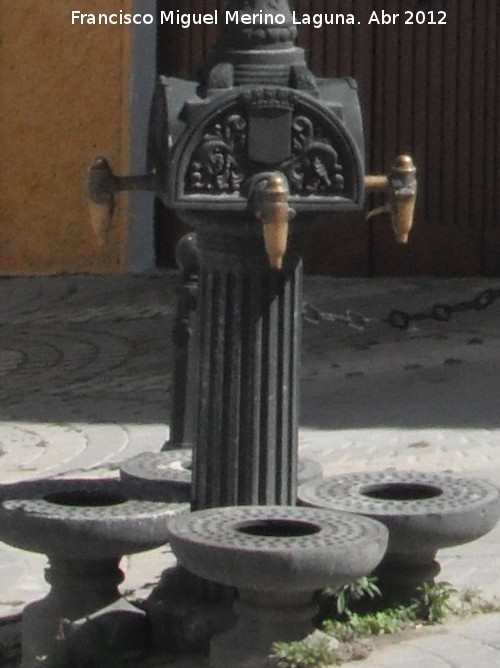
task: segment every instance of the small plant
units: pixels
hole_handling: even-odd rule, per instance
[[[436,624],[442,623],[453,610],[452,599],[454,595],[458,594],[457,590],[448,582],[442,582],[438,583],[423,583],[417,590],[417,596],[413,602],[413,607],[417,618],[427,623]]]
[[[382,595],[377,583],[377,578],[366,576],[345,585],[338,587],[326,589],[323,593],[324,597],[333,597],[336,602],[336,608],[339,615],[349,615],[352,611],[353,605],[363,599],[368,598],[373,599]]]
[[[377,612],[361,614],[350,613],[346,620],[326,620],[323,624],[323,630],[334,637],[343,642],[349,642],[362,637],[371,635],[376,636],[396,633],[414,625],[416,620],[413,606],[399,606],[401,607],[389,608]]]
[[[313,644],[307,640],[289,643],[274,643],[272,656],[278,668],[322,668],[340,663],[353,658],[351,650],[369,637],[397,633],[416,626],[420,623],[429,624],[438,624],[443,622],[449,614],[467,615],[500,611],[500,599],[486,600],[477,589],[470,588],[458,593],[449,582],[431,583],[424,583],[417,589],[415,598],[408,604],[363,614],[352,612],[352,606],[367,597],[371,599],[381,595],[376,579],[366,577],[342,587],[329,589],[323,592],[324,599],[333,600],[335,618],[323,620],[322,630],[340,642],[338,650],[332,649],[327,640],[323,639]]]
[[[274,661],[277,668],[323,668],[326,666],[337,665],[340,663],[338,658],[326,639],[318,641],[311,645],[307,640],[286,643],[284,642],[277,642],[273,644],[271,657]]]

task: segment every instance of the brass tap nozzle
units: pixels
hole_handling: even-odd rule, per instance
[[[391,214],[392,225],[398,242],[407,244],[410,231],[413,225],[417,190],[416,168],[410,155],[399,155],[388,175],[365,175],[365,189],[372,192],[383,191],[388,192],[388,203],[374,209],[367,214],[367,219],[379,214],[387,212]]]
[[[265,248],[272,268],[281,269],[287,246],[289,221],[296,216],[296,211],[288,206],[289,193],[285,176],[278,174],[271,174],[266,180],[264,187],[255,191],[255,214],[258,220],[262,222]]]
[[[103,244],[113,214],[115,194],[120,191],[144,190],[154,192],[156,188],[156,177],[154,173],[136,176],[119,176],[115,175],[107,159],[103,156],[98,156],[93,162],[88,171],[87,189],[90,217],[90,221],[99,243]]]
[[[90,219],[91,225],[100,245],[104,244],[104,239],[112,217],[114,208],[114,195],[116,188],[115,178],[112,170],[106,158],[101,155],[95,159],[90,168],[88,174],[87,188]]]

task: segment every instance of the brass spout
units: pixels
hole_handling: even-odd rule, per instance
[[[272,268],[282,269],[283,259],[287,249],[289,221],[296,216],[296,211],[288,206],[289,193],[286,179],[282,174],[272,174],[267,178],[263,187],[254,192],[255,204],[255,214],[258,220],[262,222],[265,248]]]
[[[400,155],[396,160],[388,175],[365,175],[365,189],[372,192],[383,191],[388,192],[388,202],[383,205],[372,210],[367,214],[367,219],[379,214],[387,212],[391,214],[392,227],[399,243],[407,243],[410,231],[413,225],[417,190],[416,168],[410,155]]]
[[[107,231],[112,218],[115,202],[115,194],[120,191],[130,191],[135,190],[156,191],[156,178],[154,174],[150,174],[135,176],[116,176],[105,156],[98,156],[93,162],[88,171],[87,189],[90,218],[91,225],[100,245],[104,243]]]
[[[110,223],[112,218],[114,207],[114,194],[116,190],[115,178],[111,168],[106,158],[102,156],[98,156],[94,161],[89,169],[88,176],[87,187],[90,222],[100,246],[103,244]]]

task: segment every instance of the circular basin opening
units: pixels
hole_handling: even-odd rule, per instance
[[[241,524],[236,528],[239,532],[255,536],[284,537],[295,537],[313,535],[321,531],[321,526],[306,521],[281,519],[263,519],[259,520],[249,521]]]
[[[85,490],[79,490],[65,491],[49,493],[43,497],[45,501],[58,505],[66,506],[89,507],[98,507],[118,505],[125,502],[127,500],[124,496],[117,493]]]
[[[392,482],[388,483],[383,483],[372,485],[365,487],[360,491],[362,495],[375,499],[401,501],[423,500],[440,496],[444,492],[439,488],[429,484],[406,482]]]

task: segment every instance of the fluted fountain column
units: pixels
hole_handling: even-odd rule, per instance
[[[198,326],[199,393],[197,418],[198,422],[193,465],[193,489],[192,504],[195,509],[232,505],[263,504],[296,504],[299,360],[301,328],[302,261],[299,254],[300,234],[291,237],[283,268],[279,271],[270,268],[261,236],[244,234],[257,224],[252,221],[240,228],[237,223],[221,226],[218,235],[213,228],[206,234],[200,226],[198,235],[200,262]]]

